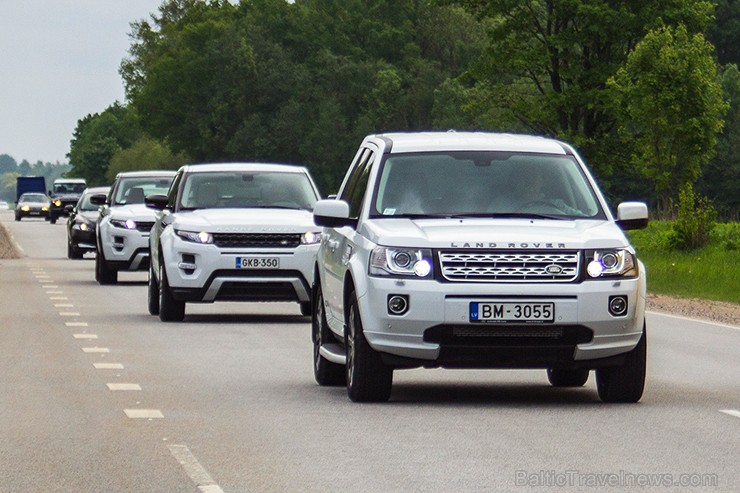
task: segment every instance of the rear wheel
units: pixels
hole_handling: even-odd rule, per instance
[[[346,349],[347,353],[346,375],[348,395],[353,402],[383,402],[388,400],[392,391],[393,369],[384,364],[379,353],[371,347],[365,338],[355,293],[353,292],[349,296],[350,301],[347,319]]]
[[[646,327],[644,324],[642,336],[637,346],[625,356],[625,360],[623,366],[598,368],[596,372],[596,379],[598,394],[602,401],[616,403],[633,403],[639,401],[643,393],[645,380],[646,370],[647,342]]]
[[[584,385],[588,379],[589,375],[589,369],[574,369],[576,370],[551,368],[547,370],[547,377],[552,386],[559,387],[579,387]]]
[[[159,306],[159,287],[155,277],[152,264],[150,263],[149,269],[148,288],[148,312],[152,315],[158,315],[160,307]]]
[[[101,250],[99,247],[96,257],[96,263],[95,267],[96,279],[101,285],[117,284],[117,271],[108,267]]]
[[[176,322],[183,321],[185,313],[185,301],[175,300],[171,292],[162,260],[160,260],[159,271],[159,319],[164,322],[174,321]]]
[[[333,363],[324,358],[320,353],[320,349],[323,344],[330,342],[336,342],[327,323],[324,308],[323,296],[320,285],[318,285],[314,297],[314,306],[312,320],[313,355],[314,367],[314,376],[317,383],[322,386],[331,386],[344,385],[346,381],[345,369],[343,365]]]

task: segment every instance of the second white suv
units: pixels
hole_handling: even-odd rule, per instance
[[[101,284],[116,284],[118,279],[118,271],[135,271],[147,269],[149,260],[148,245],[149,232],[154,222],[155,213],[144,205],[145,196],[149,194],[161,194],[167,191],[174,175],[175,171],[138,171],[118,173],[108,195],[102,194],[93,195],[90,199],[93,204],[103,206],[96,226],[96,239],[97,249],[95,271],[95,278]]]
[[[147,197],[147,205],[159,211],[149,242],[151,265],[149,272],[148,307],[150,314],[159,316],[162,321],[180,321],[184,319],[186,302],[243,301],[297,301],[304,315],[310,314],[314,263],[320,240],[320,228],[313,224],[312,209],[320,195],[306,168],[288,165],[248,163],[186,165],[179,170],[167,195]]]

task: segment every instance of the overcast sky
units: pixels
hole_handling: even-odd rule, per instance
[[[118,70],[121,60],[128,55],[130,22],[149,18],[149,13],[157,13],[162,0],[0,0],[0,154],[9,154],[18,161],[67,162],[70,141],[78,120],[91,113],[98,113],[116,101],[124,101],[123,85]]]

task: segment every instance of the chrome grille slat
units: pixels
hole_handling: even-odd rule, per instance
[[[520,251],[510,252],[492,251],[478,252],[440,251],[439,258],[442,275],[448,281],[481,282],[567,282],[575,280],[578,276],[580,265],[579,251],[553,252],[538,252]]]
[[[213,238],[214,244],[220,248],[297,248],[300,244],[301,238],[301,234],[272,234],[250,233],[214,233]]]

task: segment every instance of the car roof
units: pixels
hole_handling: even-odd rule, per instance
[[[269,172],[302,173],[306,171],[305,167],[297,165],[270,163],[238,162],[230,163],[207,163],[186,165],[181,168],[185,173],[212,172],[252,171],[259,172]]]
[[[100,187],[89,187],[85,190],[84,194],[97,194],[104,193],[109,191],[111,187],[109,186],[102,186]]]
[[[387,133],[368,136],[365,140],[379,139],[390,145],[390,153],[404,153],[430,151],[448,151],[481,150],[540,153],[559,154],[563,155],[572,153],[572,149],[568,145],[556,140],[543,137],[521,134],[481,132],[461,132],[449,131],[447,132],[425,132]]]
[[[143,177],[158,176],[162,177],[166,176],[169,177],[173,177],[176,172],[172,170],[146,170],[142,171],[135,171],[121,172],[117,174],[116,178],[137,177]]]
[[[86,180],[82,178],[61,178],[54,180],[54,183],[86,183]]]

